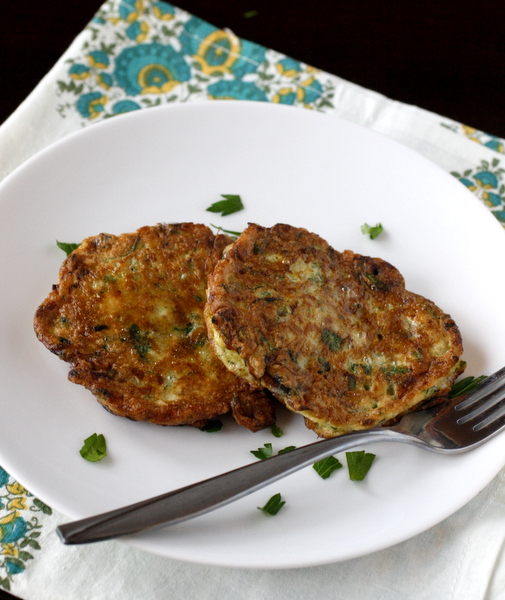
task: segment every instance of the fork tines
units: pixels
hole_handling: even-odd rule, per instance
[[[496,422],[505,416],[505,366],[484,380],[477,390],[466,397],[454,406],[456,411],[465,411],[457,421],[458,424],[462,424],[477,420],[473,427],[476,432]]]

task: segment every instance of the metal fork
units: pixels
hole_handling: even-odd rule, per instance
[[[59,526],[58,533],[65,544],[79,544],[99,541],[139,532],[163,525],[173,525],[211,511],[249,494],[275,481],[331,455],[371,443],[389,441],[409,444],[435,452],[449,454],[461,453],[473,449],[500,432],[505,428],[505,367],[484,380],[475,391],[459,397],[450,403],[427,410],[406,415],[394,426],[349,433],[336,438],[322,440],[156,497],[115,510]]]

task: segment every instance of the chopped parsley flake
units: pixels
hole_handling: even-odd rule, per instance
[[[476,390],[481,382],[487,377],[483,375],[476,378],[472,376],[467,377],[462,379],[454,384],[451,389],[449,394],[449,398],[454,398],[458,396],[472,392]]]
[[[374,460],[376,455],[369,453],[365,453],[365,451],[356,451],[352,452],[346,452],[346,457],[349,474],[349,478],[354,481],[360,481],[364,479],[368,472]]]
[[[81,245],[77,243],[68,243],[56,241],[57,246],[66,253],[67,256],[74,250],[78,248]]]
[[[276,515],[286,502],[281,499],[281,494],[279,493],[272,496],[265,505],[264,507],[256,507],[264,513],[270,516]]]
[[[297,446],[289,446],[285,448],[278,451],[278,454],[283,454],[291,451],[297,448],[295,447]]]
[[[220,420],[214,419],[216,420],[211,420],[208,422],[203,426],[199,428],[201,431],[208,432],[217,432],[221,430],[223,426],[223,424]]]
[[[239,211],[244,208],[240,195],[230,194],[221,194],[223,200],[214,203],[209,207],[206,210],[210,212],[221,213],[222,217]]]
[[[282,437],[283,433],[284,434],[283,430],[276,425],[275,424],[271,426],[271,431],[274,436],[278,438]]]
[[[371,226],[365,223],[365,224],[361,226],[361,231],[363,235],[369,235],[370,239],[374,239],[380,235],[383,231],[383,226],[379,223],[374,226]]]
[[[264,460],[273,456],[273,448],[271,443],[265,443],[263,448],[259,448],[255,450],[250,451],[255,457],[261,460]],[[289,446],[278,451],[278,454],[286,453],[296,449],[296,446]]]
[[[89,437],[84,440],[84,444],[80,451],[81,456],[85,459],[91,462],[97,462],[103,459],[107,455],[106,442],[103,434],[98,434],[94,433]]]
[[[313,464],[313,468],[319,475],[323,479],[327,479],[335,471],[339,469],[343,466],[339,460],[332,455]]]
[[[261,460],[263,460],[269,458],[273,455],[273,451],[272,444],[270,443],[265,443],[263,448],[259,448],[255,450],[250,451],[255,457]]]

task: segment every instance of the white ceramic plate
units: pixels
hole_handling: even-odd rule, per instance
[[[0,464],[43,501],[72,518],[83,517],[156,495],[254,461],[250,451],[271,442],[275,450],[316,440],[296,415],[281,413],[279,424],[287,433],[278,440],[268,431],[253,434],[226,420],[222,432],[211,434],[188,428],[164,428],[108,415],[85,389],[67,382],[68,366],[47,351],[36,339],[32,329],[33,312],[50,290],[64,256],[54,241],[76,242],[101,232],[120,234],[151,223],[188,221],[210,223],[239,231],[249,221],[268,226],[280,222],[305,227],[325,237],[334,247],[386,258],[402,271],[409,289],[431,298],[454,317],[462,332],[469,374],[491,373],[505,363],[504,279],[501,275],[505,243],[502,227],[458,181],[410,150],[368,130],[330,116],[268,104],[225,101],[138,111],[88,128],[56,144],[22,166],[0,186],[0,312]],[[446,458],[406,446],[382,444],[367,448],[378,456],[364,482],[349,482],[345,467],[324,481],[310,468],[199,519],[126,540],[141,549],[184,560],[233,567],[282,568],[321,564],[360,556],[398,543],[440,522],[474,497],[505,464],[505,436],[499,436],[470,454]],[[101,463],[88,463],[78,455],[84,438],[95,432],[106,435],[110,455]],[[223,218],[205,211],[221,194],[240,193],[246,210]],[[256,509],[279,491],[287,503],[276,517],[268,517]],[[360,234],[362,223],[383,223],[386,232],[374,241]]]

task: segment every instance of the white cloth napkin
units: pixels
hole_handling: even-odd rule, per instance
[[[414,106],[405,105],[237,37],[232,32],[220,30],[178,8],[156,0],[138,0],[134,3],[109,0],[28,98],[0,128],[0,179],[53,142],[84,127],[122,112],[168,102],[198,102],[229,97],[287,103],[335,115],[365,125],[411,147],[456,176],[505,224],[504,141]],[[503,552],[505,513],[504,472],[466,506],[434,528],[392,548],[354,560],[326,566],[281,571],[230,569],[189,564],[144,553],[115,541],[80,547],[63,547],[53,531],[64,519],[34,498],[0,468],[0,589],[8,589],[24,600],[176,600],[197,599],[290,600],[313,598],[359,600],[490,600],[505,598],[505,563]],[[139,68],[149,66],[149,57],[171,70],[152,73]]]

